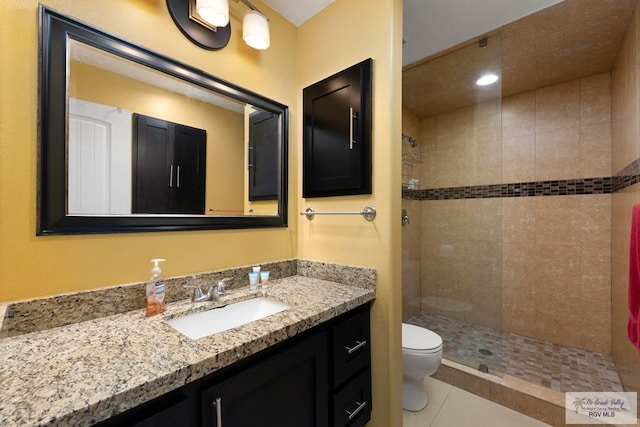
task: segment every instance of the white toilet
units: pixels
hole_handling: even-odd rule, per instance
[[[421,411],[426,405],[428,400],[424,384],[424,377],[432,375],[437,370],[440,365],[443,351],[442,338],[436,333],[425,328],[403,323],[402,328],[403,386],[403,408],[410,411]]]

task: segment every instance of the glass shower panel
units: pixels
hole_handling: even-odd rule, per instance
[[[430,87],[427,83],[424,89],[434,101],[425,117],[407,111],[403,111],[403,131],[408,134],[418,118],[420,163],[410,165],[415,176],[416,165],[420,171],[418,192],[408,188],[403,188],[403,207],[410,212],[411,222],[403,228],[403,318],[406,322],[423,326],[441,335],[444,343],[444,357],[484,371],[499,373],[502,360],[502,205],[500,196],[502,173],[502,109],[500,80],[492,85],[480,87],[475,83],[478,78],[490,72],[500,76],[501,68],[500,36],[496,35],[478,43],[474,43],[421,65],[423,74],[440,76]],[[403,161],[409,157],[405,154],[410,148],[403,139]],[[403,183],[408,168],[403,166]],[[414,284],[419,274],[419,285]]]

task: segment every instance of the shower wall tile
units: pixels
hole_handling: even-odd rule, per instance
[[[502,136],[511,137],[529,135],[535,135],[535,116],[536,98],[534,90],[516,95],[503,98],[502,107]]]
[[[638,20],[636,15],[629,26],[628,30],[613,67],[612,76],[612,131],[613,135],[612,164],[612,169],[614,173],[639,157],[638,146],[638,119],[639,115],[637,102],[640,94],[638,86],[639,82],[638,75]]]
[[[502,181],[509,183],[535,181],[536,159],[535,133],[516,135],[509,133],[504,133],[502,141]]]
[[[581,143],[580,152],[580,163],[579,176],[608,176],[612,175],[611,166],[612,168],[612,156],[611,145],[612,137],[611,130],[612,126],[611,122],[604,124],[599,124],[581,125],[580,138]]]
[[[610,237],[600,232],[611,224],[610,209],[610,195],[539,197],[528,199],[503,199],[503,236],[505,240],[503,266],[504,330],[553,342],[607,352],[609,346],[610,304]],[[522,304],[528,302],[525,313],[532,316],[523,321],[519,315]],[[586,326],[584,314],[589,312],[593,325]],[[518,239],[517,229],[525,231],[526,238]],[[526,201],[528,206],[519,204]]]
[[[610,73],[602,73],[579,80],[580,86],[580,126],[599,124],[611,125],[611,82]]]
[[[543,88],[536,91],[536,113],[535,128],[536,134],[552,132],[567,129],[575,129],[579,128],[580,122],[580,80],[575,80],[569,82]]]
[[[490,199],[478,200],[461,200],[421,201],[423,211],[422,222],[422,310],[447,316],[457,319],[492,327],[499,327],[502,321],[501,258],[502,254],[500,220],[501,213],[499,201]]]
[[[419,313],[420,312],[421,286],[421,264],[422,258],[421,254],[422,234],[420,225],[421,211],[421,206],[420,201],[404,200],[402,204],[403,209],[406,209],[410,219],[410,223],[402,227],[402,247],[403,276],[402,280],[403,300],[403,321]]]
[[[536,131],[535,142],[536,146],[535,169],[536,173],[535,180],[539,181],[563,179],[569,179],[579,177],[580,153],[580,138],[579,127],[556,128],[545,131],[539,130]]]
[[[535,243],[536,231],[536,214],[535,210],[536,204],[536,198],[502,198],[502,236],[503,242],[516,244],[523,243],[530,244]]]
[[[637,351],[629,342],[626,335],[628,312],[627,302],[630,228],[632,207],[640,201],[640,184],[635,183],[638,179],[623,179],[631,185],[613,194],[612,199],[612,251],[611,311],[612,315],[611,336],[612,341],[611,352],[625,388],[631,391],[640,391],[640,359]],[[616,173],[634,162],[640,157],[640,137],[639,133],[640,113],[638,100],[640,99],[640,76],[639,72],[640,62],[640,8],[636,5],[636,10],[616,60],[612,73],[612,155],[613,173]],[[637,172],[637,165],[633,165],[629,170]]]
[[[402,120],[403,126],[401,142],[402,156],[403,161],[402,166],[402,185],[408,184],[409,180],[413,178],[420,179],[422,174],[422,170],[421,151],[422,147],[421,140],[421,125],[420,121],[415,115],[405,108],[403,108],[402,115]],[[404,134],[417,140],[417,147],[412,147],[404,136]]]

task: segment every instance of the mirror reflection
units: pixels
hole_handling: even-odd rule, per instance
[[[278,214],[278,168],[280,116],[247,103],[222,95],[96,48],[76,40],[69,39],[67,151],[67,216],[192,215],[229,216]]]
[[[287,179],[288,111],[287,106],[175,60],[48,9],[40,5],[38,192],[37,234],[41,235],[287,227]]]

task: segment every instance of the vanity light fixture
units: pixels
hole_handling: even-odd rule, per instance
[[[499,77],[497,75],[492,73],[488,73],[480,77],[475,83],[479,86],[485,86],[490,85],[498,81]]]
[[[263,50],[269,47],[270,43],[270,36],[269,32],[268,19],[256,9],[252,9],[245,13],[243,21],[243,38],[246,44],[258,50]],[[250,4],[249,2],[242,0],[246,4]]]
[[[196,0],[196,10],[198,15],[205,21],[215,27],[225,27],[229,22],[229,8],[227,0]]]
[[[167,0],[167,5],[173,20],[183,34],[195,44],[205,49],[212,50],[217,50],[227,46],[231,36],[231,25],[229,21],[229,5],[228,0]],[[268,48],[270,44],[270,40],[268,18],[261,12],[248,0],[233,0],[237,2],[243,2],[250,10],[244,15],[243,24],[243,38],[246,44],[256,49],[261,50]]]

